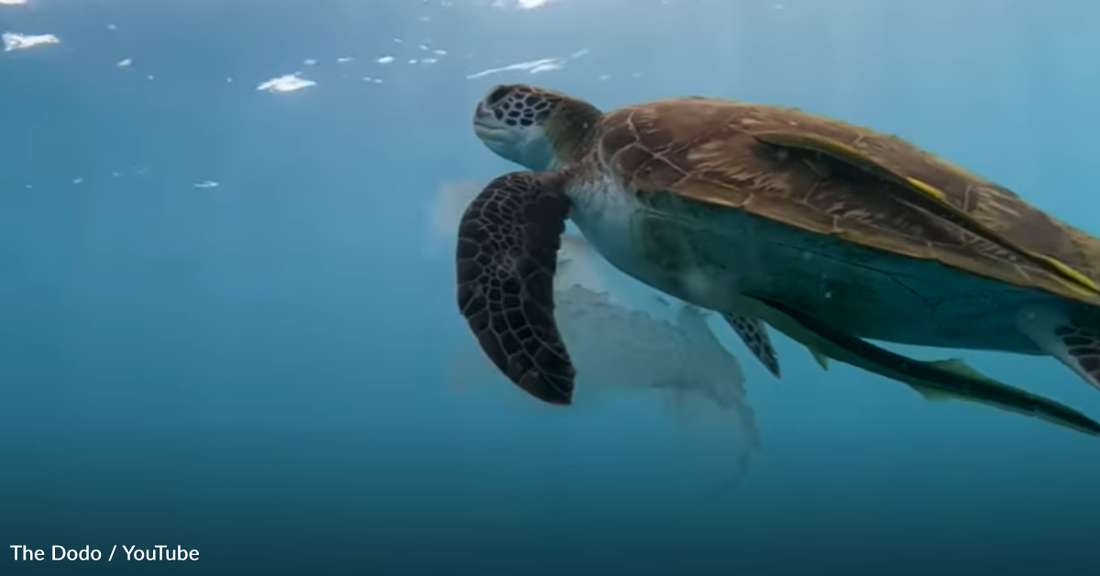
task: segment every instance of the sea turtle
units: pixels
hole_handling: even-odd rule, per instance
[[[754,354],[778,377],[780,366],[764,326],[770,324],[816,352],[933,391],[1070,421],[1096,432],[1100,425],[1062,406],[949,365],[909,360],[865,342],[864,338],[917,345],[1055,356],[1093,386],[1100,387],[1100,241],[1039,211],[1008,190],[937,158],[898,137],[790,108],[702,97],[673,98],[624,107],[606,114],[587,102],[555,91],[526,85],[496,86],[475,106],[474,132],[493,152],[530,170],[498,176],[467,206],[457,236],[458,305],[486,354],[509,379],[535,397],[553,404],[570,404],[575,372],[555,325],[552,291],[555,257],[568,218],[617,269],[669,295],[722,314]]]

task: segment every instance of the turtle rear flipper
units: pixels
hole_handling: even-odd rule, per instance
[[[984,375],[959,360],[931,361],[919,361],[891,352],[852,335],[831,328],[815,318],[775,301],[753,297],[765,307],[766,321],[814,351],[843,362],[906,384],[929,400],[954,400],[978,403],[1035,417],[1088,434],[1100,436],[1100,423],[1073,409],[1055,401],[1006,385]]]
[[[1031,339],[1042,351],[1059,360],[1092,386],[1100,390],[1100,326],[1094,321],[1071,319],[1058,310],[1048,307],[1031,307],[1020,312],[1019,325],[1022,333]]]
[[[571,404],[574,387],[575,371],[558,329],[554,314],[553,282],[561,240],[570,204],[564,193],[562,176],[554,173],[515,172],[495,179],[473,200],[463,215],[459,228],[456,256],[458,306],[487,356],[513,382],[530,394],[548,403],[566,405]]]

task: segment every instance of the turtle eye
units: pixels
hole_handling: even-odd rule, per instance
[[[507,96],[509,92],[508,88],[501,86],[492,91],[486,99],[487,105],[492,106],[497,104]]]

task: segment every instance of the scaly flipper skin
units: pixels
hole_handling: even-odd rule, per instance
[[[760,320],[737,315],[723,314],[723,317],[750,350],[775,377],[780,378],[780,367],[777,355],[771,342],[764,322]]]
[[[458,306],[487,356],[509,379],[531,395],[549,404],[570,405],[574,389],[575,371],[560,335],[554,316],[553,282],[561,240],[570,206],[563,188],[564,176],[554,173],[515,172],[495,179],[473,200],[463,215],[459,228],[456,258]]]
[[[1036,307],[1022,311],[1020,325],[1024,334],[1028,336],[1045,352],[1062,362],[1095,388],[1100,389],[1100,328],[1090,323],[1084,323],[1071,319],[1057,310]]]
[[[1094,386],[1100,389],[1100,337],[1096,331],[1071,323],[1056,328],[1053,332],[1065,351],[1057,350],[1060,359],[1064,357],[1066,362]]]

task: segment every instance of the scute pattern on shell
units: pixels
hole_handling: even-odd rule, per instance
[[[837,236],[847,241],[911,257],[937,260],[949,266],[1021,286],[1035,287],[1075,300],[1098,303],[1066,288],[1061,279],[1008,251],[907,203],[889,189],[901,185],[819,153],[773,146],[756,139],[755,134],[779,130],[824,136],[856,148],[897,173],[916,178],[943,191],[951,203],[1019,245],[1063,262],[1095,281],[1100,281],[1100,241],[1038,210],[1007,189],[946,162],[901,139],[795,109],[702,98],[678,98],[623,108],[605,116],[594,159],[644,201],[669,191],[690,200],[744,210],[758,216],[817,233]]]

